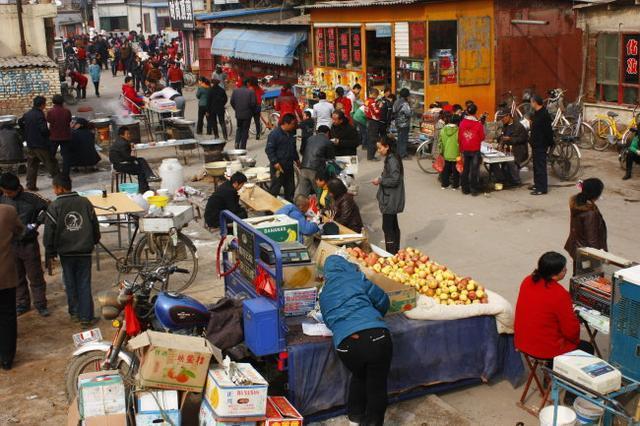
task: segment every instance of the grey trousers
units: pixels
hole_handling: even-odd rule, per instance
[[[311,194],[316,190],[316,186],[315,181],[316,170],[306,168],[302,168],[300,171],[298,183],[297,188],[296,186],[295,196],[302,195],[307,196]]]

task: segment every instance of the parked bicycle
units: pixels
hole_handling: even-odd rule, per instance
[[[576,142],[580,148],[594,148],[595,140],[596,139],[595,132],[590,123],[584,121],[581,97],[579,97],[575,102],[568,105],[566,109],[565,117],[571,124],[560,128],[558,132],[562,135],[570,135],[576,137]]]
[[[139,366],[139,361],[135,354],[125,350],[130,337],[127,332],[126,317],[123,313],[128,304],[132,307],[141,329],[201,336],[208,325],[210,315],[205,305],[190,297],[174,293],[166,293],[170,276],[175,273],[189,274],[189,270],[173,267],[159,267],[152,271],[141,273],[142,281],[123,281],[118,292],[102,292],[98,297],[102,318],[107,321],[111,321],[116,331],[111,343],[106,341],[88,342],[79,346],[72,355],[65,372],[65,389],[68,400],[72,401],[76,395],[79,375],[84,373],[109,370],[118,370],[126,383],[132,383]]]
[[[510,111],[511,116],[515,119],[522,119],[527,113],[531,111],[531,107],[530,103],[531,93],[529,90],[524,90],[522,102],[518,103],[516,98],[514,94],[510,91],[503,94],[502,97],[508,99],[498,105],[498,109],[494,116],[494,121],[498,121],[497,115],[499,111],[508,108]]]
[[[554,138],[554,145],[550,148],[548,156],[548,162],[555,175],[561,180],[566,181],[571,180],[577,176],[581,169],[581,153],[576,143],[577,137],[570,135],[560,135]]]
[[[434,174],[438,173],[434,167],[434,162],[437,155],[437,136],[426,136],[426,139],[421,143],[416,150],[415,156],[417,161],[418,165],[423,172],[430,174]]]
[[[604,151],[611,146],[615,146],[621,152],[625,146],[629,147],[631,135],[630,128],[636,128],[640,120],[640,115],[638,111],[640,104],[636,104],[634,107],[631,120],[626,126],[616,121],[619,114],[614,112],[610,111],[605,115],[601,114],[596,115],[591,125],[594,130],[595,136],[594,145],[594,149],[598,151]]]

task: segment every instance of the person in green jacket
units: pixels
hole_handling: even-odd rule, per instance
[[[201,135],[203,130],[204,118],[208,111],[208,100],[210,88],[210,84],[209,80],[205,77],[200,76],[198,83],[198,87],[195,95],[198,100],[198,113],[196,133]],[[211,120],[207,116],[207,135],[211,135],[212,131],[212,127]]]
[[[457,115],[453,115],[447,111],[443,111],[443,119],[446,125],[440,130],[439,137],[439,149],[445,161],[444,168],[440,175],[441,186],[443,190],[451,186],[454,191],[459,187],[460,175],[456,167],[457,160],[460,154],[458,139],[458,125],[461,118]]]
[[[634,136],[628,149],[626,159],[626,172],[622,180],[627,180],[631,178],[632,168],[634,162],[640,164],[640,152],[639,150],[640,146],[640,142],[637,128],[631,128],[630,131],[633,132]]]
[[[364,107],[365,106],[361,105],[357,107],[354,106],[352,111],[351,116],[360,136],[361,145],[365,150],[368,143],[367,132],[366,128],[367,122],[366,116],[364,112]]]

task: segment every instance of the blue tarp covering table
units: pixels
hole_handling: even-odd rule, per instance
[[[211,54],[280,65],[292,65],[294,60],[296,50],[299,44],[306,40],[306,32],[269,31],[229,28],[225,28],[214,37],[211,47]]]
[[[409,391],[417,387],[441,383],[459,382],[468,379],[478,379],[485,381],[507,378],[515,387],[523,379],[524,369],[520,354],[514,350],[513,335],[498,335],[494,316],[486,316],[447,321],[429,321],[411,320],[402,315],[393,315],[385,318],[391,332],[394,344],[392,365],[389,377],[389,394],[396,394]],[[289,395],[295,405],[304,416],[346,405],[349,373],[337,356],[329,338],[308,338],[300,334],[299,325],[290,325],[290,336],[288,346],[289,380]]]

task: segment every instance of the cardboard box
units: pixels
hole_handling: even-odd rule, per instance
[[[203,399],[200,408],[198,425],[201,426],[256,426],[256,421],[247,421],[237,420],[239,421],[225,420],[223,423],[216,418],[216,414],[211,407],[206,399]]]
[[[297,241],[299,233],[298,224],[296,220],[292,219],[285,215],[273,215],[271,216],[266,216],[244,219],[245,222],[271,239],[276,242],[290,242]]]
[[[222,354],[220,350],[211,344],[204,338],[151,331],[147,331],[129,341],[128,349],[140,351],[141,364],[137,376],[140,385],[161,389],[180,390],[200,393],[204,386],[211,356],[214,355],[218,361],[222,363]]]
[[[390,298],[390,307],[388,313],[390,314],[407,311],[416,307],[417,303],[417,293],[414,287],[406,286],[391,279],[380,273],[375,272],[373,269],[362,265],[358,265],[361,270],[369,280],[384,290]],[[330,245],[323,241],[319,245],[315,253],[313,258],[316,263],[319,276],[324,276],[324,263],[327,257],[337,252],[341,248]]]
[[[206,399],[218,418],[237,417],[263,417],[266,411],[266,407],[268,384],[264,378],[249,364],[245,363],[235,363],[241,373],[250,380],[252,384],[246,385],[236,385],[228,375],[226,370],[221,366],[215,366],[209,369],[204,397]]]
[[[318,289],[315,287],[310,287],[312,288],[284,290],[284,316],[300,316],[305,315],[312,311],[315,307],[318,295]]]
[[[179,426],[181,423],[181,416],[178,398],[178,391],[172,390],[167,390],[163,391],[157,391],[139,392],[137,395],[137,403],[136,426],[145,426],[168,425]]]
[[[127,426],[126,414],[115,414],[111,415],[93,417],[89,418],[84,421],[83,426]]]
[[[181,426],[181,414],[179,410],[171,410],[169,411],[165,411],[161,413],[140,413],[135,415],[136,426]]]
[[[80,415],[78,406],[78,402],[77,395],[70,404],[68,409],[67,426],[77,426],[80,422]]]
[[[122,378],[117,371],[107,371],[103,372],[97,372],[80,375],[78,379],[80,384],[78,391],[79,411],[81,419],[86,419],[97,416],[106,416],[114,414],[122,414],[126,413],[126,404],[124,384]]]
[[[267,421],[261,422],[261,426],[303,426],[303,417],[285,397],[268,397],[267,404],[267,412],[266,410]]]

